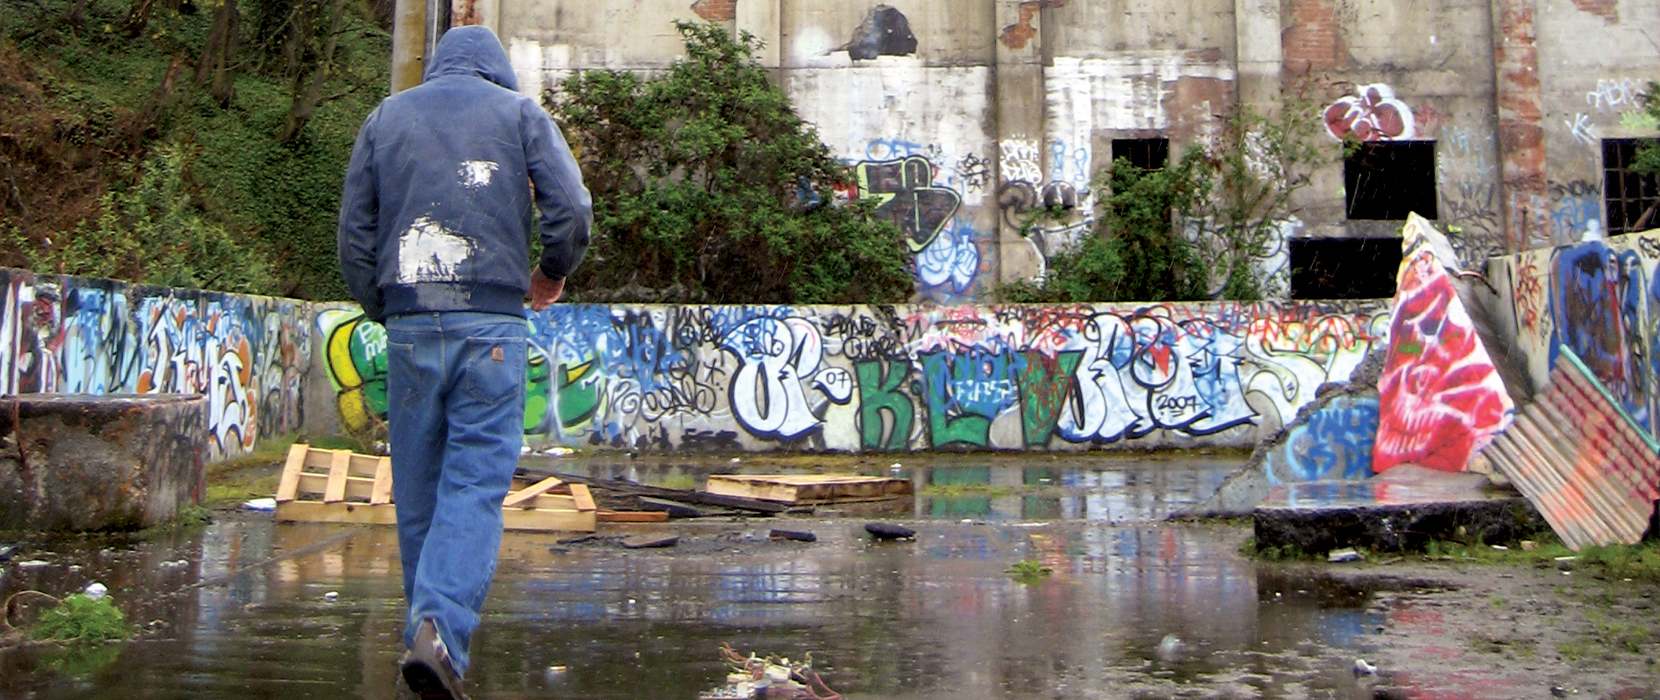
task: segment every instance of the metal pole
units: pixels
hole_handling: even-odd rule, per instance
[[[421,83],[426,32],[428,0],[397,0],[394,14],[393,43],[390,92],[394,94],[417,85]]]

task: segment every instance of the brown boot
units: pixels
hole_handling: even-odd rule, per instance
[[[405,655],[401,663],[402,676],[410,689],[423,700],[467,700],[467,696],[461,690],[462,680],[454,671],[448,652],[436,629],[434,622],[430,618],[423,620],[418,628],[412,648]]]

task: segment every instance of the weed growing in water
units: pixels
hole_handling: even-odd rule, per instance
[[[1053,570],[1045,566],[1038,560],[1023,560],[1012,565],[1004,572],[1017,582],[1029,586],[1038,584],[1052,575]]]
[[[123,639],[129,635],[131,630],[124,615],[108,597],[94,598],[85,594],[74,594],[64,598],[58,606],[43,612],[30,629],[31,636],[38,641],[52,641],[87,644]]]

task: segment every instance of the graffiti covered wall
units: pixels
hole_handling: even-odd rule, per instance
[[[1561,346],[1573,350],[1628,414],[1652,436],[1656,431],[1655,411],[1660,410],[1660,360],[1655,343],[1660,337],[1660,230],[1521,253],[1491,260],[1488,273],[1504,298],[1500,306],[1516,339],[1516,348],[1535,386],[1543,386],[1559,360]]]
[[[249,451],[260,437],[287,433],[301,428],[303,398],[311,356],[311,325],[308,305],[301,301],[135,285],[105,280],[37,274],[0,267],[0,379],[0,394],[43,393],[182,393],[208,396],[209,459],[220,459]]]
[[[1170,446],[1253,446],[1261,430],[1276,431],[1327,382],[1343,382],[1390,325],[1384,301],[1336,303],[1178,304],[1144,306],[770,307],[560,305],[529,317],[531,343],[525,426],[528,441],[650,450],[678,449],[852,451],[895,451],[933,449],[1068,450]],[[330,374],[347,424],[385,413],[384,331],[343,306],[316,315]]]

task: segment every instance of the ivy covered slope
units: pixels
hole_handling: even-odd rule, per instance
[[[344,170],[358,126],[387,91],[390,39],[377,17],[390,9],[386,0],[8,0],[0,5],[0,264],[42,271],[117,277],[151,283],[321,299],[346,298],[333,255],[335,222]]]

